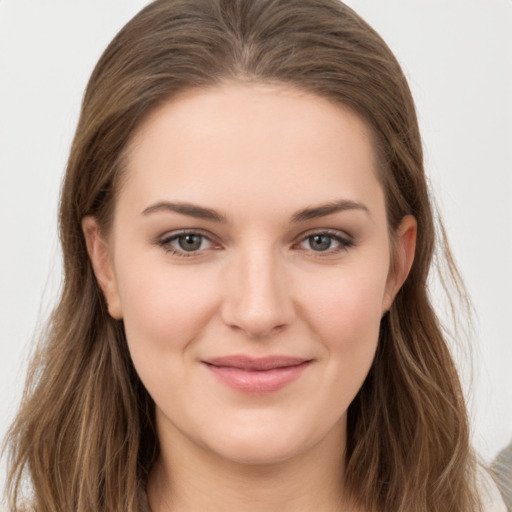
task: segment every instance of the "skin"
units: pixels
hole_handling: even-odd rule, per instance
[[[83,227],[95,272],[113,317],[124,321],[129,348],[136,370],[155,402],[161,456],[150,476],[148,494],[153,511],[231,510],[260,511],[349,510],[342,486],[347,410],[369,371],[376,350],[380,320],[409,272],[413,258],[417,222],[410,216],[405,217],[396,234],[396,272],[390,273],[390,246],[383,191],[380,184],[369,130],[355,113],[321,98],[286,86],[230,83],[212,89],[188,91],[161,107],[143,124],[129,148],[127,174],[116,205],[113,226],[108,236],[102,234],[94,218],[84,218]],[[236,354],[260,357],[279,354],[310,360],[300,377],[281,389],[270,393],[248,393],[233,389],[218,380],[203,362],[207,359]],[[224,221],[200,218],[162,206],[166,202],[191,204],[217,211]],[[293,220],[298,211],[341,203],[342,209]],[[185,229],[198,234],[192,252],[183,250],[176,232]]]

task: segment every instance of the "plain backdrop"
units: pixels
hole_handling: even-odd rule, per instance
[[[352,0],[348,3],[379,31],[401,62],[415,96],[424,142],[427,172],[450,237],[452,248],[471,295],[477,313],[474,349],[475,369],[472,382],[466,380],[476,448],[487,462],[512,438],[512,170],[512,0]],[[20,400],[27,360],[35,335],[51,310],[59,288],[61,272],[56,220],[59,188],[84,89],[90,72],[105,47],[122,25],[147,2],[141,0],[0,0],[0,437],[4,433]],[[458,357],[462,375],[469,376],[467,360]]]

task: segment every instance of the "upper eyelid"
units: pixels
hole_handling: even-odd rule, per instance
[[[330,228],[323,228],[315,229],[317,228],[303,232],[295,238],[301,241],[312,236],[324,234],[330,236],[344,240],[350,241],[354,241],[354,237],[347,232],[342,230]]]
[[[163,234],[158,236],[156,240],[160,241],[190,234],[196,234],[204,237],[213,242],[218,238],[210,232],[197,228],[184,228],[182,229],[168,231]],[[354,237],[345,231],[331,228],[313,228],[294,236],[294,240],[301,240],[317,234],[325,234],[353,240]]]
[[[189,229],[185,228],[185,229],[172,230],[168,231],[163,234],[158,236],[156,241],[164,241],[167,239],[172,239],[176,238],[180,236],[193,235],[199,235],[204,237],[213,242],[216,237],[209,232],[196,228]]]
[[[312,234],[323,234],[323,233],[327,234],[338,235],[342,234],[348,236],[346,237],[350,237],[350,236],[346,231],[338,229],[332,228],[312,228],[302,233],[298,236],[309,236]]]

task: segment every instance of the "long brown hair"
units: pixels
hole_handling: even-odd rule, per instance
[[[104,230],[108,230],[121,181],[127,144],[148,114],[182,90],[212,86],[227,80],[285,83],[350,107],[361,116],[372,130],[380,162],[379,176],[385,192],[389,227],[392,235],[404,216],[412,213],[419,224],[415,262],[390,311],[382,319],[378,350],[369,375],[349,409],[346,484],[356,502],[368,511],[469,512],[480,510],[475,487],[475,462],[470,447],[467,414],[455,366],[428,296],[427,282],[436,242],[434,219],[424,173],[421,142],[412,96],[399,65],[384,41],[362,19],[338,0],[156,0],[140,12],[119,32],[99,61],[88,84],[62,190],[60,213],[60,232],[64,262],[64,285],[43,342],[31,365],[21,409],[9,433],[10,458],[9,491],[11,510],[20,510],[25,478],[31,491],[27,499],[37,512],[139,511],[146,479],[159,451],[154,422],[154,406],[132,366],[121,321],[110,318],[88,257],[80,221],[87,215],[95,216]],[[447,267],[457,283],[457,273],[448,258]]]

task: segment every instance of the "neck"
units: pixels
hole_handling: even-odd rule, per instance
[[[313,511],[334,512],[349,511],[343,491],[344,469],[345,425],[342,430],[333,430],[322,441],[305,452],[282,461],[265,464],[246,464],[226,459],[193,443],[183,436],[179,443],[173,435],[173,445],[165,443],[165,436],[161,440],[161,455],[151,473],[148,483],[148,496],[152,512],[189,512],[203,510],[214,512],[233,510],[242,510],[249,512],[278,510],[282,512],[309,512]]]

